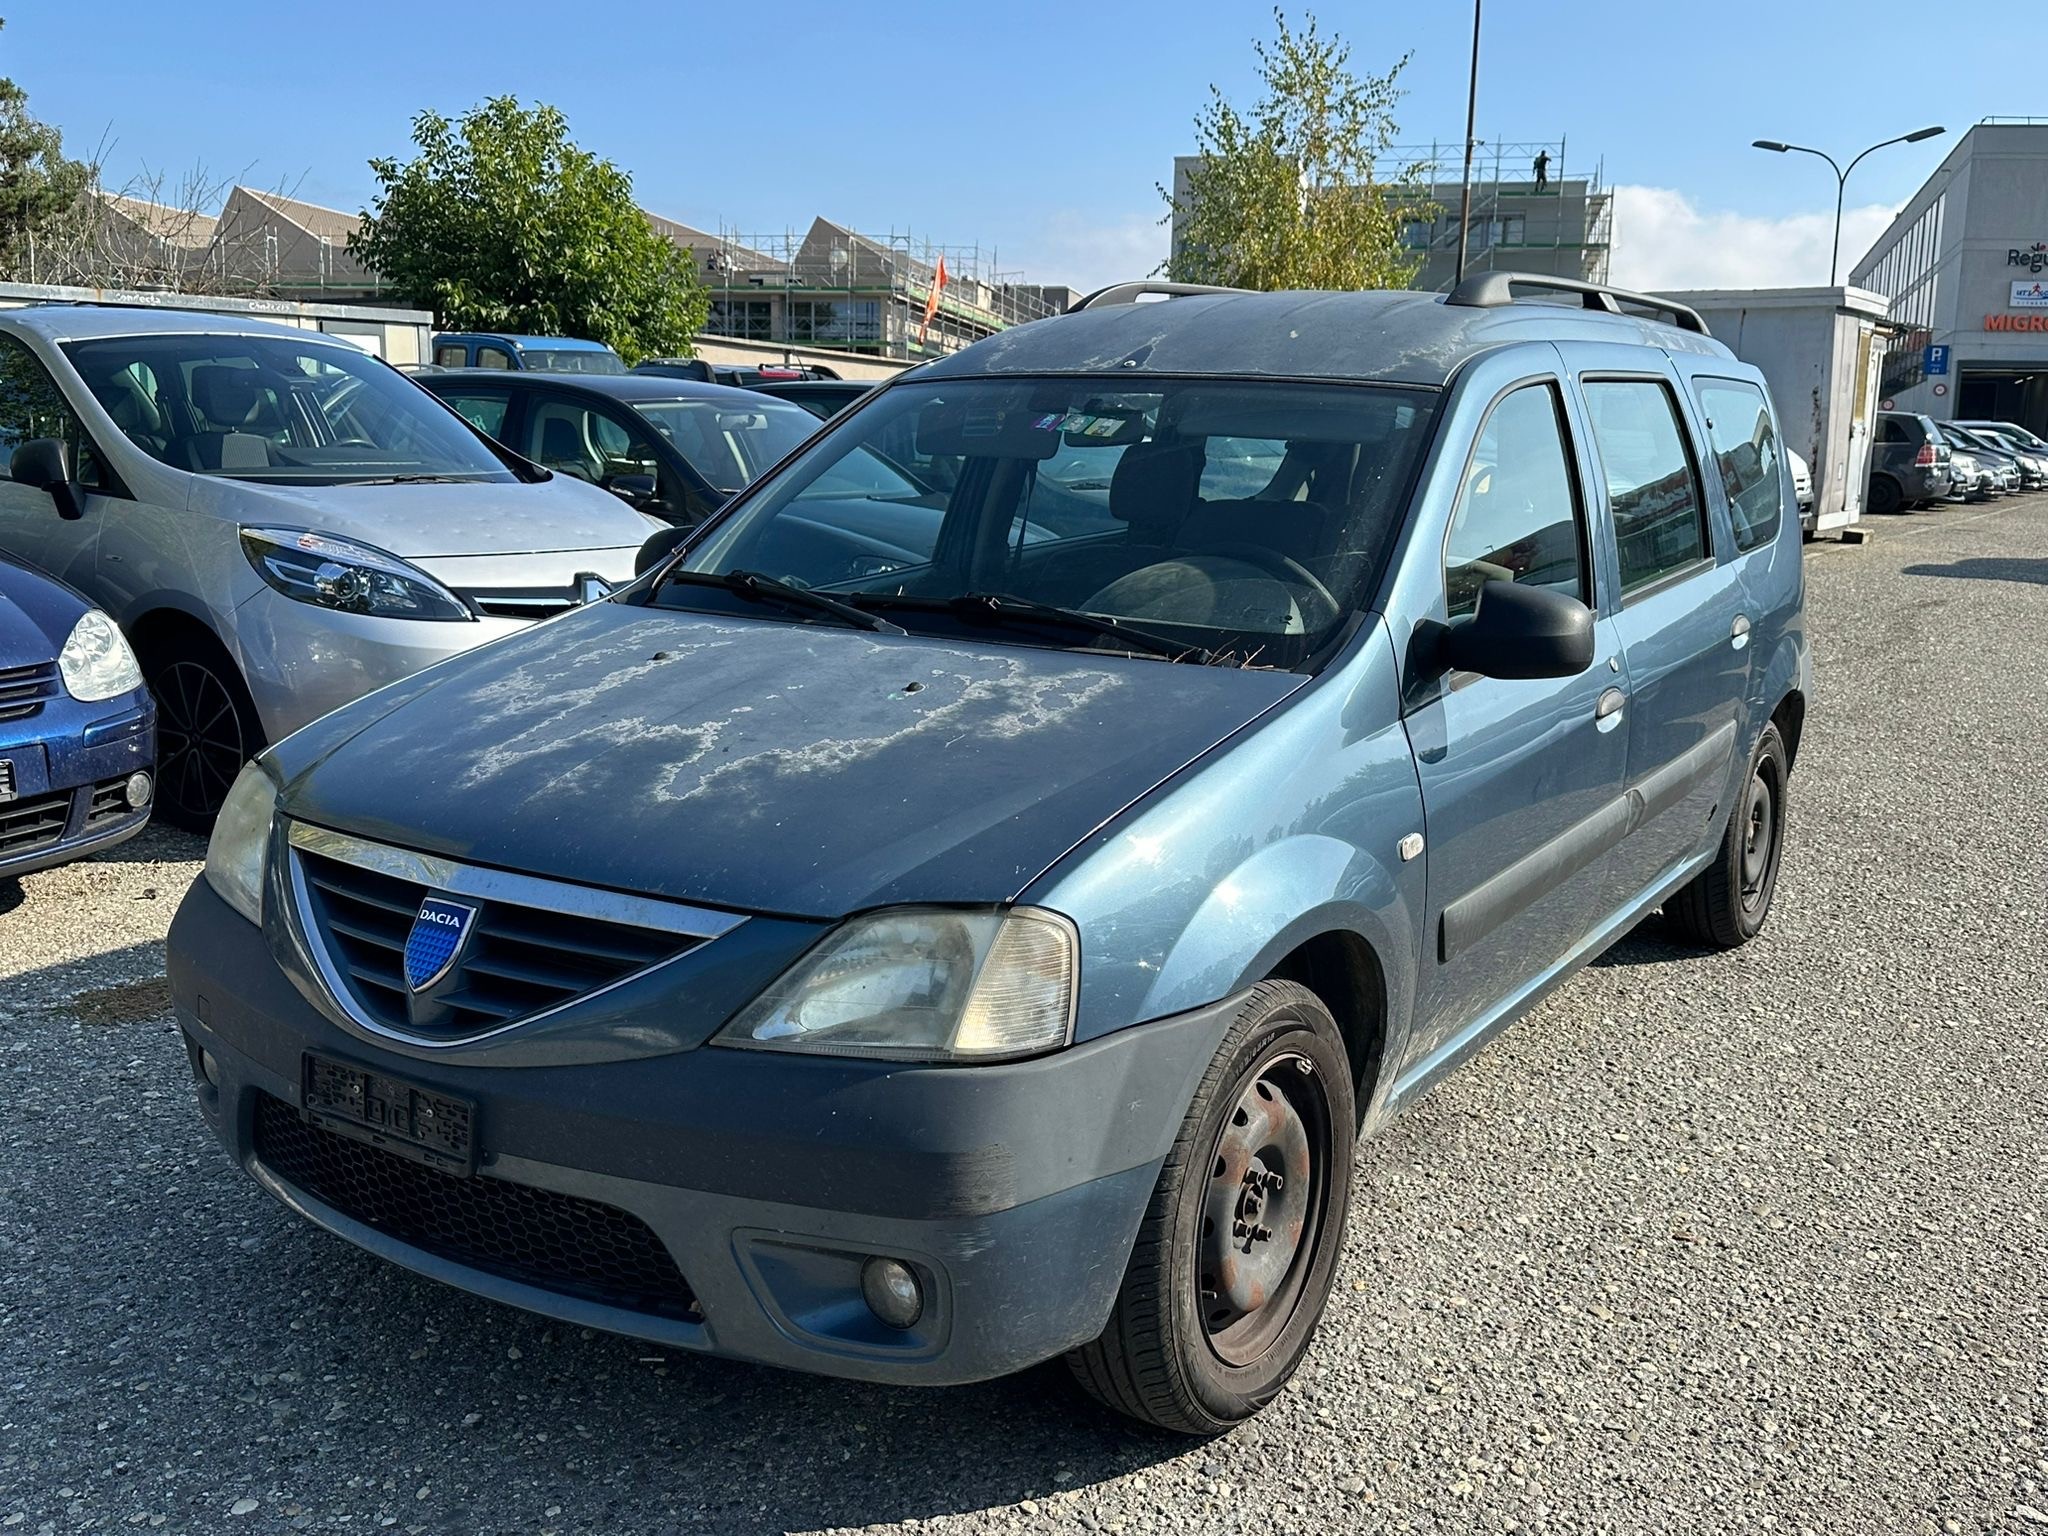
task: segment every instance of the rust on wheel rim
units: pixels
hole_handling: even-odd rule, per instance
[[[1246,1087],[1226,1120],[1210,1157],[1197,1250],[1197,1301],[1211,1348],[1227,1364],[1242,1366],[1260,1357],[1286,1325],[1301,1298],[1320,1237],[1328,1180],[1329,1118],[1322,1085],[1310,1060],[1291,1052],[1266,1063]]]

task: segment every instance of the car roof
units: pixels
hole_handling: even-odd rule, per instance
[[[602,343],[586,339],[556,336],[466,331],[436,332],[435,343],[453,340],[507,341],[522,350],[611,351],[609,347]]]
[[[460,382],[483,382],[523,389],[543,389],[594,394],[629,403],[701,398],[739,408],[758,406],[760,391],[654,374],[588,374],[477,368],[444,369],[436,374],[412,376],[425,388],[432,389]]]
[[[1711,337],[1635,314],[1618,314],[1549,302],[1450,306],[1440,294],[1405,291],[1336,292],[1284,291],[1184,295],[1153,302],[1106,304],[1006,329],[916,370],[920,380],[995,374],[1090,373],[1235,376],[1372,381],[1440,386],[1470,357],[1506,344],[1542,341],[1587,341],[1639,345],[1733,359],[1733,353]]]
[[[259,319],[187,309],[158,309],[108,305],[40,304],[0,310],[0,322],[32,332],[53,342],[132,336],[193,334],[270,336],[323,342],[340,347],[350,347],[349,341],[302,328]]]

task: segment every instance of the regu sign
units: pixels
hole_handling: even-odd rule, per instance
[[[2008,250],[2008,265],[2023,268],[2032,273],[2039,273],[2048,268],[2048,242],[2035,241],[2028,249],[2013,248]]]

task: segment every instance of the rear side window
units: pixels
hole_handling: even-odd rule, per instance
[[[1781,451],[1763,392],[1754,385],[1740,381],[1705,379],[1698,386],[1701,408],[1707,418],[1709,439],[1728,497],[1736,547],[1746,552],[1770,541],[1778,532],[1782,507]]]
[[[1514,391],[1495,406],[1478,436],[1461,498],[1446,539],[1445,574],[1448,613],[1453,618],[1473,612],[1485,582],[1504,581],[1545,586],[1586,601],[1586,542],[1555,387],[1534,384]]]
[[[433,360],[438,366],[449,368],[460,368],[466,365],[467,355],[465,346],[460,343],[443,344],[436,348]]]
[[[1879,441],[1886,443],[1902,443],[1911,440],[1902,423],[1894,417],[1884,417],[1881,422]]]
[[[451,407],[473,425],[490,437],[502,439],[504,421],[509,409],[510,397],[503,393],[466,393],[443,397]]]
[[[1663,382],[1650,380],[1594,380],[1583,385],[1593,435],[1601,461],[1617,540],[1622,592],[1626,594],[1706,558],[1707,546],[1698,481],[1672,392]]]
[[[507,350],[494,346],[486,345],[478,348],[476,366],[489,369],[510,370],[513,366],[512,356]]]

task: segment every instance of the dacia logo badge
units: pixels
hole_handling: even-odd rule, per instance
[[[423,900],[406,941],[403,960],[404,975],[408,988],[416,994],[426,992],[446,978],[459,962],[472,931],[478,907],[437,896],[429,896]]]

